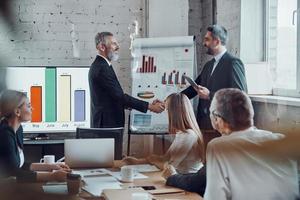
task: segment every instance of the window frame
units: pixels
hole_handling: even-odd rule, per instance
[[[297,45],[296,49],[297,53],[296,76],[296,89],[294,89],[278,88],[273,86],[272,93],[274,95],[278,96],[295,97],[300,98],[300,0],[297,0],[297,10],[296,14],[297,18]],[[266,55],[268,55],[269,47],[269,42],[268,44],[269,38],[269,16],[270,0],[266,0],[265,8],[266,14],[265,22],[266,28],[265,32],[266,38]]]

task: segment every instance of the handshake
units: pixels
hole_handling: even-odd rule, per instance
[[[149,102],[148,110],[152,111],[150,112],[160,113],[164,111],[165,109],[165,103],[157,99],[155,100],[150,104]]]

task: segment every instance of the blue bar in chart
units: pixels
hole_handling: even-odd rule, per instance
[[[75,120],[76,122],[85,121],[85,90],[75,90],[74,93],[74,101],[75,99],[74,103],[75,109],[74,108],[75,112]]]

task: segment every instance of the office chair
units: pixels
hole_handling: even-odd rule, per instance
[[[117,160],[121,160],[122,158],[122,149],[123,143],[122,145],[123,137],[123,132],[124,128],[122,127],[118,127],[120,128],[77,128],[76,131],[76,137],[77,139],[82,138],[114,138],[115,140],[114,159]]]

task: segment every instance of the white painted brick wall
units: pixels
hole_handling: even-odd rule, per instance
[[[130,59],[129,48],[130,42],[128,26],[133,20],[137,20],[141,26],[140,35],[144,36],[144,0],[124,0],[120,1],[114,0],[28,0],[15,0],[13,7],[15,11],[16,27],[14,31],[10,31],[2,32],[2,39],[9,39],[10,43],[0,41],[0,44],[6,44],[8,48],[1,47],[0,55],[5,55],[9,60],[9,65],[14,66],[30,66],[34,65],[45,66],[89,66],[93,60],[96,54],[94,43],[94,37],[97,32],[102,31],[112,31],[121,44],[120,61],[117,67],[123,65],[122,61]],[[74,58],[70,33],[71,29],[71,23],[74,23],[79,39],[80,58]],[[126,67],[122,67],[122,70],[117,70],[117,74],[129,76],[129,66],[126,61]]]

